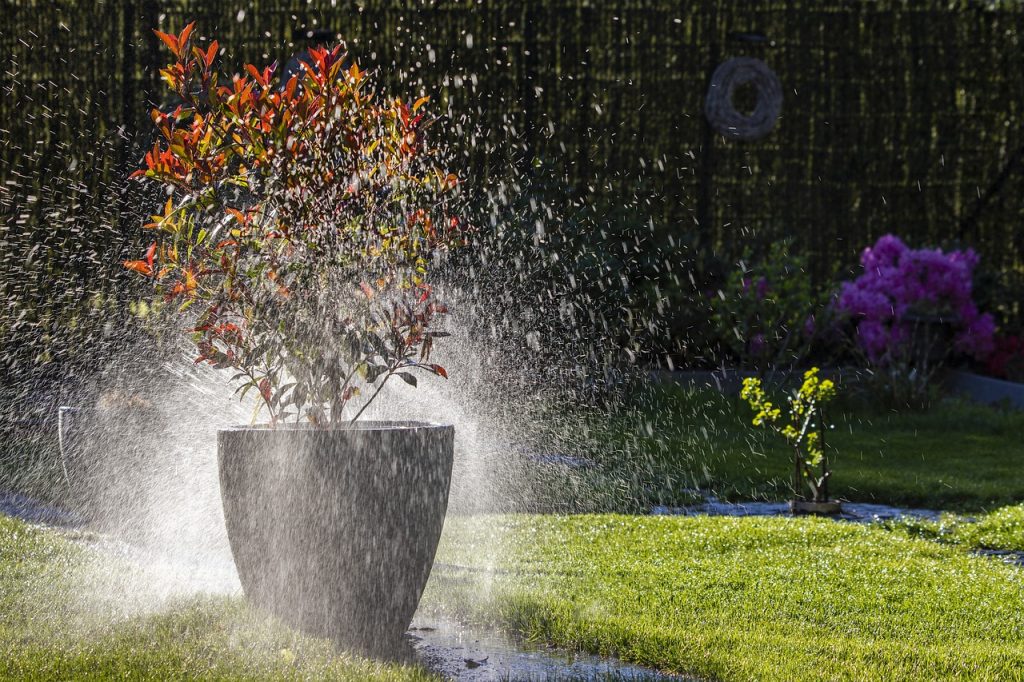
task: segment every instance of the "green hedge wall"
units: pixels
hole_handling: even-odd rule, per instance
[[[872,0],[590,0],[509,3],[501,0],[420,2],[268,0],[148,0],[129,2],[2,0],[0,26],[0,245],[0,294],[46,308],[57,284],[92,287],[110,249],[124,250],[132,241],[139,190],[124,193],[120,180],[147,141],[149,105],[160,98],[154,71],[166,59],[148,27],[177,30],[190,18],[198,21],[199,33],[220,39],[227,68],[288,58],[304,30],[323,27],[344,37],[363,66],[376,66],[387,85],[432,93],[449,115],[470,185],[493,190],[501,180],[531,178],[538,190],[651,229],[640,242],[652,278],[680,263],[697,264],[704,286],[714,286],[713,260],[720,270],[739,258],[744,248],[791,236],[823,282],[850,270],[863,246],[889,231],[916,245],[970,245],[981,253],[993,287],[987,294],[1009,323],[1022,319],[1015,293],[1024,290],[1022,115],[1024,104],[1024,3]],[[774,133],[756,142],[731,142],[710,133],[701,115],[709,73],[725,57],[755,55],[774,68],[786,93],[782,117]],[[761,32],[768,41],[750,44],[733,36]]]

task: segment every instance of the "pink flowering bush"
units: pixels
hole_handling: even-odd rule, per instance
[[[872,247],[865,249],[861,257],[864,273],[854,281],[843,284],[837,303],[839,311],[852,317],[856,325],[856,340],[873,364],[887,365],[910,353],[915,321],[925,316],[951,324],[953,331],[953,350],[983,360],[992,350],[995,325],[992,316],[979,311],[972,298],[972,275],[979,258],[973,250],[944,252],[939,249],[909,249],[897,236],[885,235]]]

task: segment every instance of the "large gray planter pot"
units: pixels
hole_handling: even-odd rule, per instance
[[[237,428],[218,432],[219,469],[223,506],[232,553],[245,594],[252,602],[307,633],[331,638],[348,649],[384,656],[395,648],[410,623],[429,575],[445,517],[452,469],[454,427],[412,422],[368,422],[338,429],[317,429],[300,425]]]

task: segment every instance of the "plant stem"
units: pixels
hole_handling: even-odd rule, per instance
[[[356,414],[350,421],[350,423],[354,423],[374,400],[383,388],[386,382],[394,373],[399,368],[391,366],[379,385],[371,396],[363,405]]]
[[[258,382],[252,372],[243,367],[242,370],[250,379],[268,410],[272,424],[276,423],[276,418],[273,407],[270,402],[263,394]],[[258,414],[258,410],[253,416],[254,423]]]
[[[348,387],[352,379],[355,375],[360,364],[356,361],[345,378],[344,382],[339,390],[341,395],[343,396],[345,391]],[[348,401],[346,398],[340,405],[337,411],[337,416],[335,413],[335,408],[333,404],[331,410],[330,421],[333,425],[341,422],[341,415],[345,405]]]

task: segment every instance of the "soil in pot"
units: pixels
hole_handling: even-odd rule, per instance
[[[454,428],[430,424],[366,422],[346,428],[318,429],[296,425],[274,428],[248,427],[218,432],[220,480],[226,523],[233,556],[245,594],[257,605],[310,634],[329,637],[348,649],[377,656],[388,656],[398,650],[429,576],[446,512],[453,458]]]

